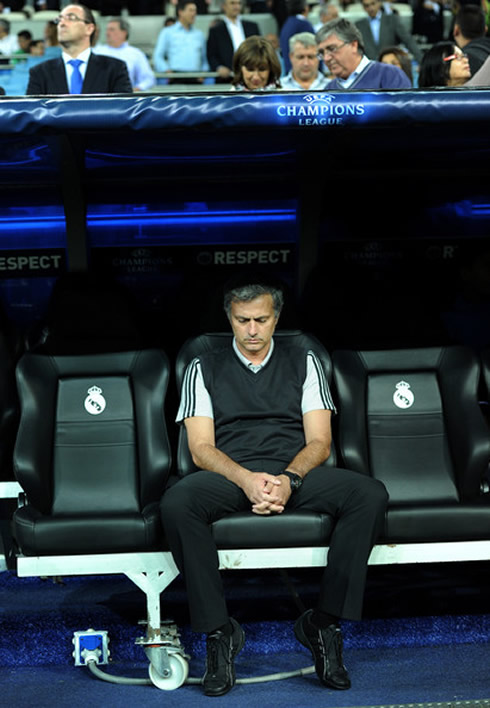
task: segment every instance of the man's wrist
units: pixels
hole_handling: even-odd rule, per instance
[[[291,492],[297,491],[301,487],[303,482],[303,478],[299,475],[287,469],[280,473],[288,477],[290,482]]]

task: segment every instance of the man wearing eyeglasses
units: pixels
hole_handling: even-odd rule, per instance
[[[319,56],[328,68],[334,78],[326,84],[326,90],[355,89],[373,90],[378,89],[404,89],[411,88],[411,84],[406,74],[397,67],[368,59],[364,54],[364,47],[361,33],[353,23],[343,18],[337,18],[323,26],[316,35],[317,48]]]
[[[126,65],[123,61],[115,58],[99,55],[92,52],[92,46],[96,26],[92,11],[83,5],[73,4],[65,7],[57,19],[58,37],[62,50],[62,57],[49,60],[31,68],[26,95],[131,93],[132,89]]]

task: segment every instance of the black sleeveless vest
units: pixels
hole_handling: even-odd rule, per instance
[[[257,373],[252,372],[239,360],[231,347],[200,356],[204,382],[213,402],[216,440],[216,446],[237,462],[255,470],[271,472],[281,471],[305,445],[301,406],[302,388],[306,375],[306,349],[281,343],[276,340],[273,353],[267,365]]]

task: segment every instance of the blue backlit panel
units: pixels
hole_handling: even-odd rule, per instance
[[[184,246],[222,244],[276,243],[296,243],[298,227],[298,211],[296,200],[284,200],[280,202],[251,201],[226,203],[190,202],[161,206],[157,208],[151,205],[90,205],[87,219],[90,247],[112,246],[161,245]]]
[[[3,206],[0,200],[0,300],[9,319],[22,328],[29,326],[43,316],[54,284],[57,278],[67,270],[65,218],[62,207],[58,205],[44,206],[29,206],[29,194],[24,194],[24,206]]]

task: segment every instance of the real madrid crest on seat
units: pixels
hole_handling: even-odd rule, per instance
[[[89,388],[87,397],[85,398],[84,405],[85,409],[89,414],[94,415],[98,415],[102,413],[105,409],[106,405],[106,401],[102,393],[102,389],[95,385]]]
[[[403,380],[398,382],[395,387],[396,389],[393,395],[393,402],[398,408],[405,409],[410,408],[413,404],[415,399],[412,390],[410,390],[410,384]]]

